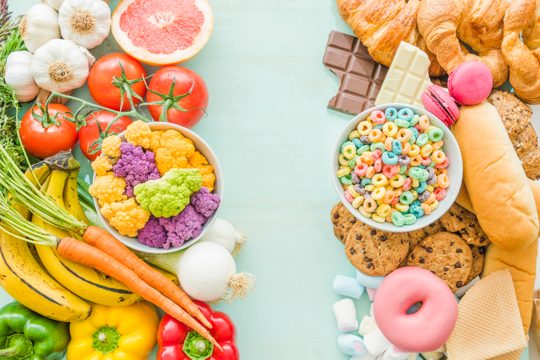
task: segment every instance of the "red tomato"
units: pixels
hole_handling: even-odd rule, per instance
[[[27,152],[37,158],[42,159],[55,154],[61,151],[72,149],[77,141],[78,136],[75,124],[66,120],[64,116],[65,113],[70,113],[71,111],[66,105],[52,103],[48,108],[48,113],[51,119],[59,124],[52,124],[44,129],[41,121],[35,118],[33,112],[38,116],[44,114],[39,107],[35,106],[27,111],[23,116],[20,127],[20,134],[22,143]]]
[[[82,151],[87,158],[92,161],[101,154],[101,142],[105,137],[123,132],[132,121],[127,117],[121,117],[114,122],[106,132],[108,126],[115,117],[114,113],[103,111],[97,111],[89,115],[86,120],[86,125],[79,130],[79,145]]]
[[[163,120],[183,126],[188,127],[194,126],[202,117],[208,104],[208,93],[206,85],[204,81],[198,74],[191,70],[180,66],[166,66],[157,71],[152,77],[149,86],[150,91],[147,92],[146,102],[163,101],[163,103],[169,102],[173,107],[169,107],[167,111],[167,118]],[[148,110],[155,121],[160,121],[160,117],[163,111],[164,104],[148,106]],[[168,96],[174,79],[175,81],[172,96]],[[175,109],[174,106],[178,106],[185,111]],[[152,91],[162,94],[161,96],[154,93]],[[191,88],[191,93],[187,94]]]
[[[124,70],[127,81],[139,79],[146,77],[146,72],[140,62],[126,54],[120,53],[111,53],[98,59],[92,67],[89,74],[88,81],[88,87],[91,95],[96,102],[101,105],[116,110],[120,110],[121,100],[122,100],[121,91],[115,84],[122,76],[122,67]],[[142,80],[131,84],[132,90],[142,98],[146,92],[146,86]],[[123,100],[122,110],[129,110],[131,107],[127,97],[124,93]],[[135,97],[133,97],[134,103],[137,104],[141,102]]]

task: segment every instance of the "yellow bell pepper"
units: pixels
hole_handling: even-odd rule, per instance
[[[72,322],[70,326],[71,340],[67,352],[67,360],[146,360],[155,345],[159,319],[155,308],[148,303],[143,302],[124,307],[109,307],[98,305],[94,305],[91,316],[84,321]]]

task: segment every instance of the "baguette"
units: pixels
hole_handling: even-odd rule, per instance
[[[498,113],[494,107],[487,102],[474,106],[462,106],[460,118],[454,125],[452,130],[459,144],[463,159],[464,182],[470,196],[471,204],[477,215],[479,223],[491,242],[495,244],[502,249],[513,251],[530,247],[537,239],[539,231],[539,219],[532,191],[527,178]]]
[[[533,302],[533,292],[536,274],[536,264],[538,249],[538,241],[535,241],[530,247],[515,251],[510,251],[504,250],[494,244],[490,245],[486,254],[483,275],[486,276],[495,271],[505,269],[509,269],[511,272],[525,333],[527,334],[530,325]],[[458,196],[457,201],[461,206],[474,213],[470,199],[468,195],[466,187],[462,186],[461,190]],[[530,180],[528,181],[534,195],[537,210],[540,217],[540,184]]]

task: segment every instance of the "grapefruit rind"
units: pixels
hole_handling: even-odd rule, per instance
[[[195,6],[204,14],[205,20],[200,29],[199,33],[195,38],[192,45],[190,47],[166,54],[161,54],[153,53],[142,47],[136,46],[124,31],[120,28],[120,20],[122,13],[136,0],[122,0],[113,13],[111,31],[116,41],[125,52],[143,63],[154,66],[160,66],[177,64],[188,60],[198,54],[207,43],[213,31],[213,15],[212,10],[209,4],[206,0],[194,0]]]

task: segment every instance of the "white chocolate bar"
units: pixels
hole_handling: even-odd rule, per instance
[[[421,97],[422,93],[431,83],[428,71],[430,63],[427,54],[418,48],[406,42],[401,42],[392,62],[374,104],[379,105],[389,103],[402,103],[415,105],[423,108]]]

